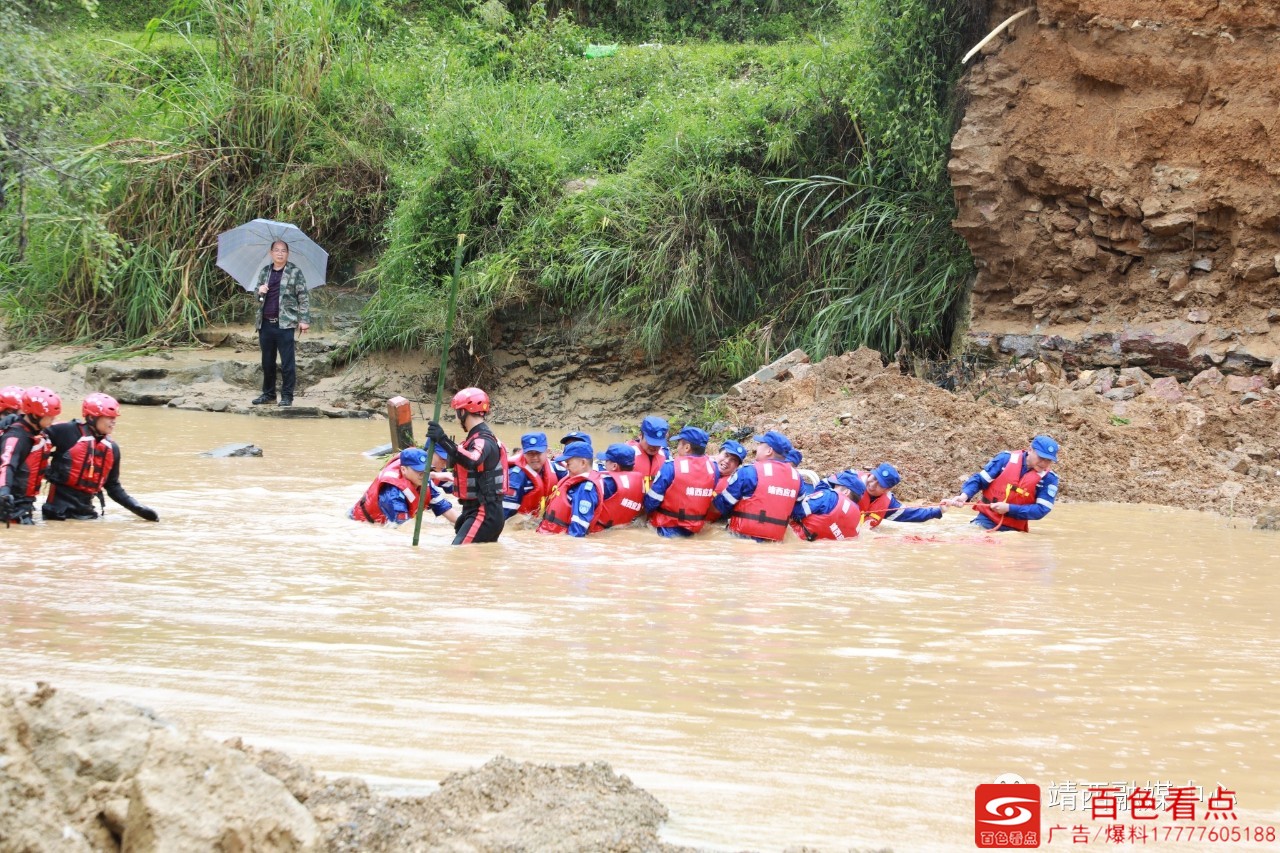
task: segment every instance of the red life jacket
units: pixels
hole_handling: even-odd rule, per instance
[[[705,524],[714,497],[718,471],[714,461],[705,456],[680,456],[670,461],[674,469],[673,481],[665,492],[662,502],[649,516],[649,523],[658,528],[678,527],[696,534]]]
[[[529,467],[522,452],[518,452],[508,460],[509,469],[516,466],[524,473],[533,487],[521,499],[518,514],[541,515],[545,507],[545,499],[550,496],[559,479],[553,463],[549,457],[545,459],[542,471],[538,473]],[[511,497],[515,497],[508,478],[506,494]]]
[[[1034,503],[1037,488],[1042,478],[1042,474],[1033,468],[1022,474],[1022,468],[1025,452],[1019,451],[1010,453],[1010,459],[1002,471],[982,493],[986,503],[1006,502],[1012,505],[1028,505]],[[985,505],[979,504],[976,509],[1001,527],[1023,532],[1030,530],[1028,520],[1014,518],[996,513]]]
[[[752,463],[756,470],[758,482],[753,494],[738,501],[727,524],[731,531],[750,537],[772,541],[781,541],[788,527],[791,513],[799,494],[800,480],[795,468],[781,459]]]
[[[890,490],[887,490],[878,497],[873,498],[869,493],[865,492],[859,500],[859,506],[864,517],[872,528],[878,527],[887,515],[891,505],[892,496]],[[858,476],[866,483],[871,482],[872,475],[866,471],[858,471]]]
[[[499,465],[486,468],[484,464],[474,470],[468,469],[459,463],[455,463],[455,493],[459,501],[501,500],[502,496],[506,494],[508,487],[507,477],[509,462],[505,446],[485,424],[483,429],[473,435],[469,434],[460,447],[469,447],[476,438],[482,438],[495,444],[499,451]]]
[[[661,447],[654,456],[649,456],[640,447],[639,439],[633,439],[625,443],[636,450],[636,456],[633,471],[639,474],[645,481],[644,485],[645,490],[658,474],[662,466],[668,459],[667,455]]]
[[[14,481],[9,483],[13,497],[33,499],[38,496],[52,445],[44,433],[33,429],[24,418],[11,425],[0,440],[0,470],[14,464]],[[19,457],[16,463],[12,462],[15,456]]]
[[[537,533],[550,534],[566,533],[572,520],[572,507],[570,503],[570,493],[574,486],[586,480],[591,480],[603,498],[602,472],[590,470],[582,474],[568,476],[560,480],[548,501],[543,519],[537,529]],[[594,528],[594,519],[588,533]]]
[[[862,511],[859,504],[848,498],[840,496],[835,509],[827,514],[812,514],[805,517],[802,522],[792,521],[791,526],[800,537],[809,541],[820,540],[841,540],[854,538],[858,535],[857,529],[862,517]]]
[[[51,463],[46,479],[52,483],[94,495],[101,491],[118,457],[116,445],[108,436],[98,437],[87,424],[73,421],[74,425],[79,429],[81,436],[73,445]]]
[[[409,501],[409,517],[416,516],[421,494],[418,487],[402,475],[400,462],[396,458],[381,471],[351,511],[351,516],[356,520],[379,524],[388,522],[379,502],[379,494],[383,485],[391,485],[401,490]]]
[[[615,526],[622,526],[631,523],[643,509],[643,478],[633,471],[615,471],[602,473],[602,478],[612,479],[617,487],[616,492],[599,506],[589,532],[595,532]]]

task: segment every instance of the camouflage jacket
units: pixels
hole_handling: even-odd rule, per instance
[[[309,306],[309,292],[306,286],[305,277],[301,270],[291,262],[287,262],[282,272],[280,288],[280,306],[279,327],[283,329],[296,328],[300,322],[310,323]],[[271,269],[271,264],[266,264],[259,273],[252,292],[258,296],[258,288],[267,283]],[[261,329],[263,321],[262,312],[265,301],[259,294],[259,305],[254,329]]]

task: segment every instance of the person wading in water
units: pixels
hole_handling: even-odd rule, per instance
[[[447,451],[455,469],[455,494],[461,505],[461,513],[455,524],[454,546],[497,541],[504,527],[505,519],[502,503],[506,488],[508,462],[505,450],[483,418],[491,410],[488,394],[477,387],[463,388],[454,396],[451,405],[467,435],[460,445],[454,442],[437,421],[429,421],[427,434],[430,440]]]

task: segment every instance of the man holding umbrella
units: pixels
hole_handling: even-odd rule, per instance
[[[257,296],[259,304],[255,327],[258,332],[263,366],[262,394],[251,402],[256,406],[276,402],[276,361],[279,356],[282,375],[280,406],[292,406],[296,385],[295,332],[300,335],[309,330],[310,316],[309,289],[323,285],[326,280],[328,253],[293,224],[259,218],[219,235],[217,265],[232,276],[243,287]]]
[[[271,263],[263,267],[258,275],[256,287],[260,303],[256,323],[262,357],[263,379],[263,393],[252,401],[254,406],[276,402],[276,360],[278,352],[282,377],[279,406],[292,406],[296,383],[295,332],[303,335],[309,328],[309,294],[304,273],[289,261],[289,246],[284,240],[275,240],[270,247]]]

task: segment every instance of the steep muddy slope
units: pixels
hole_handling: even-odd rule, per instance
[[[1188,373],[1214,365],[1227,372],[1252,372],[1280,358],[1280,47],[1280,5],[1269,0],[1040,0],[1033,4],[996,0],[989,16],[993,25],[1030,4],[1033,10],[971,62],[965,84],[970,103],[954,142],[950,170],[961,211],[955,225],[969,243],[979,267],[973,298],[969,341],[1006,355],[1060,351],[1069,366],[1140,365],[1155,374]]]

